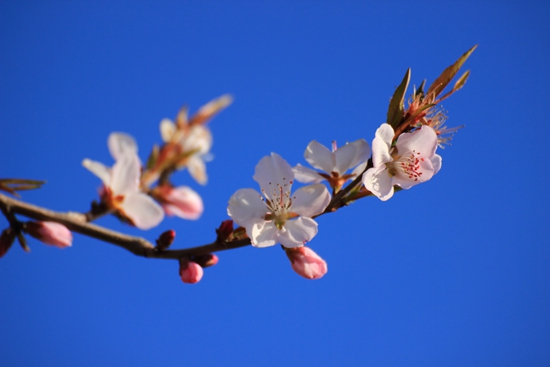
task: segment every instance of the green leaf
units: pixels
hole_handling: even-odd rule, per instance
[[[408,69],[400,85],[396,89],[391,99],[388,110],[387,117],[387,123],[391,125],[394,129],[397,128],[403,117],[404,111],[404,101],[405,95],[410,79],[411,74],[411,70]]]
[[[415,97],[421,96],[423,98],[425,94],[424,90],[426,82],[426,79],[424,79],[418,88],[414,93]]]
[[[441,75],[435,80],[429,88],[427,92],[428,96],[433,92],[435,97],[439,96],[443,90],[449,83],[454,77],[468,58],[477,47],[477,45],[475,45],[465,53],[453,64],[445,69]]]

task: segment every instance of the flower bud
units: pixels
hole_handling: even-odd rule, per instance
[[[203,268],[204,268],[216,265],[218,263],[219,259],[216,254],[208,254],[204,255],[194,256],[193,261],[197,263]]]
[[[328,271],[327,264],[321,257],[308,247],[303,246],[296,248],[285,248],[286,253],[291,263],[293,270],[298,274],[307,279],[318,279],[325,275]]]
[[[10,248],[12,245],[16,237],[16,231],[12,229],[14,228],[9,227],[2,231],[2,232],[0,236],[0,258],[4,256]]]
[[[180,263],[179,274],[183,282],[189,284],[194,284],[200,281],[203,275],[203,270],[201,266],[194,262],[186,259],[180,259]]]
[[[184,219],[196,220],[200,217],[204,209],[202,198],[195,191],[188,187],[182,186],[175,188],[167,184],[154,188],[152,194],[154,197],[161,205],[168,216],[177,216]]]
[[[166,250],[173,242],[176,234],[174,230],[170,230],[163,232],[156,241],[156,249],[162,251],[162,250]]]
[[[30,235],[44,243],[47,244],[62,248],[68,247],[72,245],[72,234],[65,226],[55,222],[44,222],[26,222],[26,230]]]
[[[218,241],[223,242],[229,239],[229,238],[233,232],[233,221],[231,220],[226,220],[222,222],[220,226],[216,231]]]

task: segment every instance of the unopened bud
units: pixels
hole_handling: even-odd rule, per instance
[[[203,275],[203,270],[201,266],[194,262],[187,259],[181,258],[180,263],[179,274],[183,282],[189,284],[194,284],[200,281]]]
[[[216,254],[207,254],[205,255],[201,255],[193,257],[193,261],[197,263],[203,268],[204,268],[216,265],[218,263],[219,259]]]
[[[226,220],[222,222],[220,226],[216,231],[218,241],[223,242],[227,241],[233,232],[233,221],[231,220]]]
[[[30,235],[44,243],[47,244],[62,248],[68,247],[72,245],[72,233],[64,225],[54,222],[26,222],[26,230]]]
[[[16,232],[10,227],[8,228],[7,228],[3,231],[2,232],[0,236],[0,258],[4,256],[11,247],[16,237]]]
[[[298,274],[307,279],[318,279],[325,275],[328,271],[327,264],[321,257],[308,247],[303,246],[296,248],[285,248],[285,251],[291,263],[293,270]]]
[[[174,230],[170,230],[163,232],[156,241],[156,249],[160,251],[165,250],[172,244],[175,238],[176,234]]]

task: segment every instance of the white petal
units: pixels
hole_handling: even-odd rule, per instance
[[[118,160],[125,154],[130,154],[137,155],[138,148],[134,138],[127,134],[118,132],[114,132],[109,135],[108,140],[108,147],[110,152],[113,159]]]
[[[436,154],[435,154],[433,158],[431,160],[433,167],[434,171],[434,175],[438,173],[442,166],[442,158],[440,155]]]
[[[207,182],[207,178],[206,169],[205,163],[199,155],[194,155],[187,161],[187,167],[191,176],[200,184],[204,186]]]
[[[139,180],[141,172],[141,164],[137,155],[133,154],[134,155],[123,155],[114,165],[112,169],[111,181],[109,186],[114,195],[123,195],[127,193],[134,193],[138,191],[139,185]]]
[[[296,180],[303,183],[319,183],[325,179],[316,171],[298,164],[292,169]]]
[[[169,119],[165,118],[160,123],[160,131],[161,137],[164,142],[169,142],[175,133],[177,129],[175,124]]]
[[[259,220],[252,221],[245,227],[247,233],[251,240],[252,245],[259,248],[273,246],[279,242],[278,235],[278,230],[274,224],[275,223],[264,221],[266,220],[257,219]]]
[[[193,125],[184,137],[182,143],[182,148],[184,152],[195,151],[200,155],[208,153],[212,145],[212,137],[211,133],[209,129],[203,125]]]
[[[314,140],[309,143],[304,154],[304,157],[312,167],[319,169],[325,172],[329,173],[335,170],[336,161],[332,152],[327,148]]]
[[[272,155],[262,158],[255,168],[255,172],[253,179],[258,182],[262,190],[262,193],[271,199],[272,197],[272,190],[280,185],[280,187],[291,189],[289,188],[294,178],[294,174],[290,165],[285,160],[275,153],[270,153]]]
[[[365,170],[366,166],[367,168],[368,161],[365,161],[356,167],[352,172],[353,175],[356,176],[362,174]]]
[[[287,221],[284,226],[283,230],[279,232],[279,240],[282,245],[288,248],[291,248],[303,246],[306,242],[310,241],[318,232],[318,225],[312,218],[301,217],[295,220]]]
[[[299,215],[307,217],[312,217],[323,212],[331,200],[331,196],[324,184],[315,184],[307,186],[301,188],[294,193],[292,199],[292,207],[288,210]]]
[[[393,161],[389,151],[390,147],[383,139],[379,137],[375,137],[372,144],[372,160],[374,168],[377,168],[381,166],[385,163]]]
[[[121,206],[124,215],[131,219],[136,227],[144,230],[152,228],[158,225],[164,219],[164,212],[161,206],[157,203],[149,196],[142,193],[130,193],[125,196]]]
[[[99,162],[88,159],[83,159],[82,165],[89,170],[94,174],[101,179],[105,186],[109,186],[111,179],[111,169]]]
[[[377,137],[381,139],[388,145],[388,149],[391,146],[395,133],[393,129],[390,124],[384,123],[376,130],[375,137]]]
[[[363,139],[359,139],[338,149],[334,153],[336,161],[336,171],[342,175],[348,170],[354,167],[363,162],[367,161],[371,153],[370,148],[367,142]]]
[[[399,154],[405,154],[408,152],[420,152],[420,156],[431,159],[435,153],[437,146],[437,136],[434,130],[428,126],[423,126],[422,128],[411,133],[404,133],[399,136],[396,144],[397,150]]]
[[[241,226],[245,226],[252,220],[263,219],[268,212],[267,207],[260,194],[255,189],[240,189],[233,194],[230,199],[228,205],[227,212],[234,222]]]
[[[372,168],[368,169],[363,176],[363,183],[366,189],[368,190],[378,197],[380,200],[385,201],[389,199],[393,196],[394,191],[393,187],[392,180],[387,171],[385,167],[381,169]]]

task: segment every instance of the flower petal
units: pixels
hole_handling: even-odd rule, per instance
[[[334,154],[336,162],[336,166],[335,170],[341,175],[345,173],[345,172],[363,162],[367,161],[370,155],[370,148],[367,142],[363,139],[359,139],[340,148],[335,151]]]
[[[325,179],[316,171],[298,164],[292,169],[296,180],[303,183],[319,183]]]
[[[396,175],[393,177],[392,184],[397,185],[404,189],[407,189],[420,183],[425,182],[431,179],[434,173],[434,169],[431,160],[425,160],[418,163],[419,167],[416,172],[421,175],[411,177],[404,173],[398,170]]]
[[[126,155],[122,155],[120,159],[113,165],[111,179],[109,186],[114,195],[123,195],[127,193],[137,192],[139,187],[139,180],[141,172],[141,164],[136,154],[128,154]]]
[[[255,168],[255,173],[253,177],[254,180],[259,183],[263,194],[269,199],[273,199],[273,190],[277,190],[276,194],[279,194],[277,187],[288,188],[289,191],[294,178],[294,174],[290,165],[281,157],[275,153],[271,153],[271,155],[262,158]]]
[[[380,137],[374,137],[372,144],[372,160],[374,168],[380,167],[385,163],[393,161],[393,159],[390,154],[390,146]]]
[[[176,125],[169,119],[165,118],[160,123],[160,131],[161,137],[164,142],[170,142],[177,129]]]
[[[206,166],[202,158],[198,155],[192,155],[187,162],[187,167],[191,176],[195,179],[195,181],[202,185],[206,184],[208,180],[206,172]]]
[[[251,220],[264,219],[268,211],[265,203],[262,199],[262,197],[255,189],[240,189],[233,194],[230,199],[227,210],[228,215],[232,218],[234,222],[241,226],[246,226]]]
[[[151,197],[142,193],[128,193],[121,204],[121,208],[124,215],[130,219],[136,227],[145,230],[155,227],[164,219],[164,212],[161,206],[154,201]]]
[[[248,222],[250,223],[245,227],[247,233],[251,240],[251,244],[255,247],[261,248],[266,247],[273,246],[279,242],[278,233],[279,231],[273,222],[269,222],[261,219],[256,220]]]
[[[138,149],[137,145],[134,138],[127,134],[118,132],[114,132],[109,135],[108,140],[108,147],[110,152],[113,159],[118,160],[124,155],[129,154],[137,155]]]
[[[372,168],[368,169],[363,176],[363,183],[366,189],[371,192],[381,200],[385,201],[389,199],[393,196],[394,191],[392,181],[392,179],[388,173],[387,169],[384,167],[380,169]]]
[[[433,167],[434,171],[433,173],[434,175],[438,173],[442,166],[442,158],[440,155],[436,154],[435,154],[433,158],[431,160]]]
[[[304,157],[313,168],[319,169],[325,172],[330,173],[335,170],[336,162],[333,153],[327,148],[321,144],[314,140],[309,143],[304,153]]]
[[[431,159],[435,153],[437,146],[437,135],[432,127],[424,126],[415,132],[401,134],[397,140],[396,147],[399,154],[404,154],[408,152],[419,152],[421,156],[426,158]]]
[[[199,194],[190,188],[185,186],[181,186],[176,188],[170,188],[160,191],[164,194],[161,198],[161,204],[166,214],[172,216],[177,216],[184,219],[196,220],[200,217],[204,209],[203,201]]]
[[[394,129],[389,124],[385,123],[383,123],[377,130],[375,134],[375,137],[382,139],[388,146],[388,148],[391,147],[392,142],[395,134]]]
[[[290,211],[302,216],[308,217],[312,217],[324,211],[324,210],[330,202],[331,196],[324,184],[315,184],[303,187],[297,190],[292,197],[292,205],[289,210]]]
[[[293,248],[302,246],[316,235],[318,231],[318,225],[312,218],[300,217],[298,219],[287,221],[282,229],[279,233],[279,241],[284,247]]]
[[[88,159],[83,159],[82,165],[90,171],[95,175],[101,179],[105,186],[109,186],[111,181],[111,169],[99,162]]]

